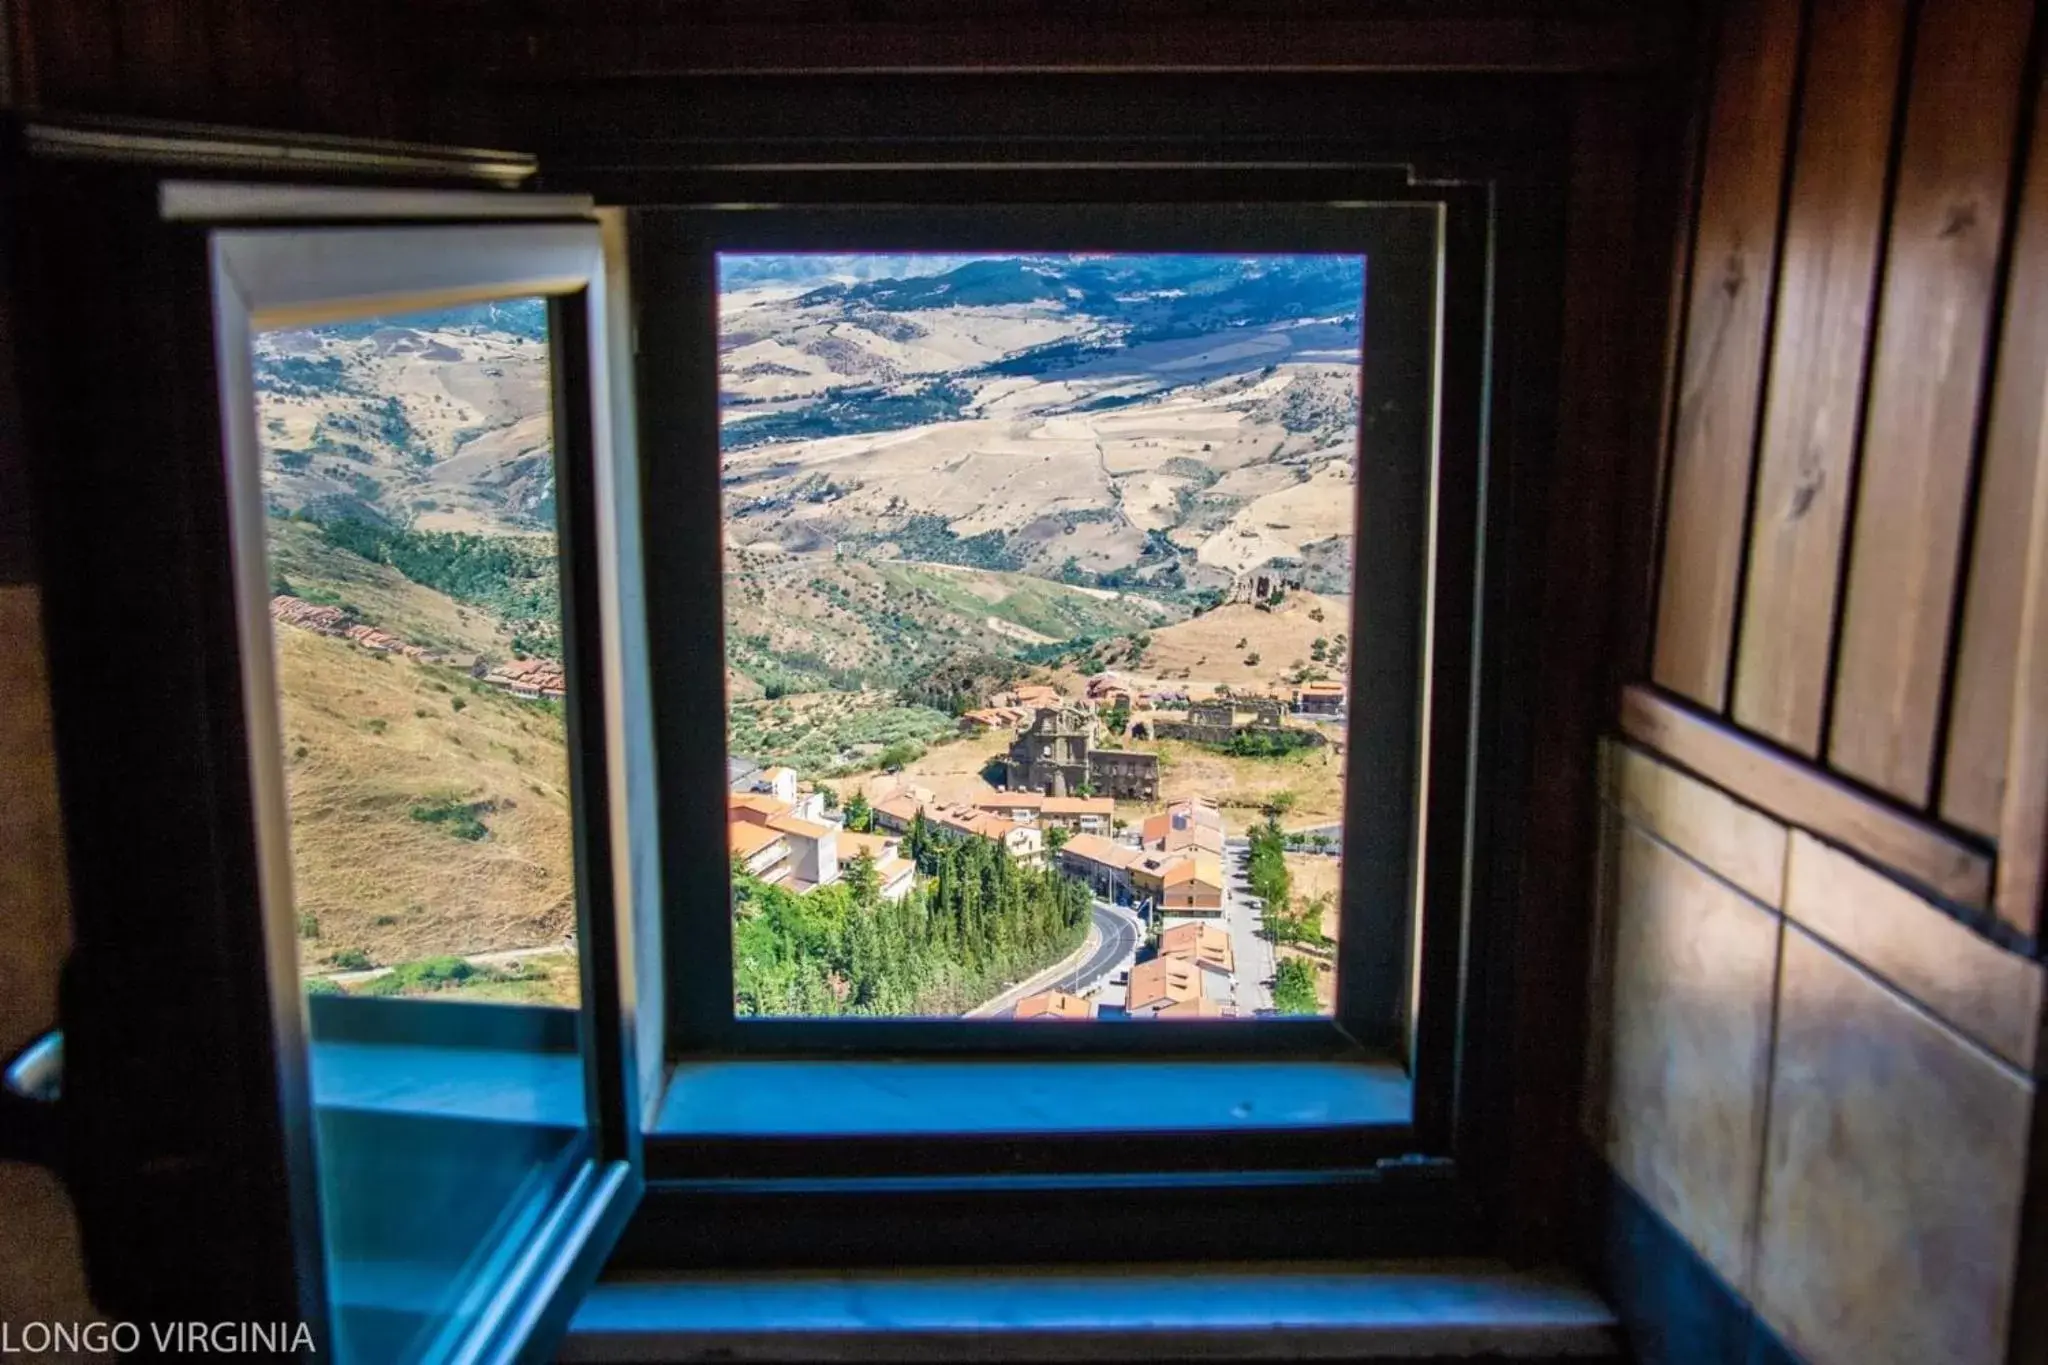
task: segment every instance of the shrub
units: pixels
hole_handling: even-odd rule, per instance
[[[371,995],[390,995],[436,991],[475,982],[503,979],[506,974],[493,968],[472,963],[462,957],[447,955],[398,964],[386,975],[364,984],[360,993]]]
[[[452,711],[459,712],[465,709],[467,704],[464,698],[457,696],[452,696],[450,700]]]
[[[913,740],[906,739],[889,744],[877,757],[877,763],[885,769],[904,767],[922,757],[925,751],[923,745]]]
[[[1225,749],[1231,755],[1241,757],[1280,757],[1304,748],[1313,747],[1318,738],[1309,731],[1284,730],[1245,730],[1234,734]]]
[[[439,825],[458,838],[470,841],[482,840],[489,830],[479,817],[481,813],[492,809],[490,803],[472,803],[450,798],[443,798],[438,800],[414,805],[410,811],[411,818],[422,823]]]
[[[299,933],[302,938],[317,940],[320,936],[320,923],[318,917],[310,912],[304,912],[298,917]]]
[[[371,970],[375,965],[366,951],[360,948],[347,948],[335,952],[329,956],[329,963],[338,970],[349,971]]]
[[[309,996],[332,996],[347,994],[339,984],[327,978],[309,978],[304,981],[305,994]]]
[[[1302,958],[1286,958],[1277,963],[1272,992],[1274,1007],[1282,1013],[1293,1014],[1316,1014],[1319,1010],[1315,988],[1315,975],[1313,966]]]

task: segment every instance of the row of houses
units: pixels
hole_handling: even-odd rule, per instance
[[[491,665],[470,656],[459,656],[414,645],[381,628],[351,620],[340,606],[315,604],[292,595],[279,594],[271,599],[270,612],[275,621],[334,638],[342,638],[373,652],[400,655],[414,660],[467,668],[480,681],[525,699],[562,699],[566,697],[566,674],[562,662],[541,658],[514,659]]]
[[[1177,803],[1143,823],[1137,847],[1094,834],[1074,835],[1060,850],[1061,869],[1087,883],[1098,897],[1122,903],[1148,899],[1159,912],[1189,917],[1220,918],[1223,912],[1223,825],[1215,805],[1195,798]]]
[[[377,652],[398,654],[421,661],[437,657],[422,647],[408,643],[381,629],[351,620],[340,606],[315,604],[295,596],[280,594],[270,600],[270,612],[274,620],[321,635],[347,639],[361,647]]]
[[[1042,829],[1060,828],[1074,834],[1108,835],[1113,829],[1115,802],[1111,797],[1050,796],[1034,791],[998,792],[972,802],[977,809],[990,812],[1019,823],[1035,824]]]
[[[799,894],[840,882],[848,865],[865,852],[873,862],[883,899],[896,900],[908,894],[914,882],[915,867],[900,851],[900,839],[884,835],[854,833],[817,817],[822,811],[808,809],[816,794],[794,801],[783,800],[772,791],[752,791],[728,795],[728,840],[730,853],[750,876]]]
[[[1037,824],[1013,819],[995,810],[972,805],[940,802],[931,791],[914,786],[876,803],[873,808],[876,826],[894,834],[906,834],[921,814],[936,831],[956,837],[981,837],[1002,843],[1015,861],[1028,866],[1041,866],[1044,858],[1043,834]]]
[[[556,661],[539,658],[530,658],[522,660],[512,660],[492,666],[480,675],[483,682],[510,692],[514,695],[532,699],[560,699],[566,697],[566,677],[563,665]]]

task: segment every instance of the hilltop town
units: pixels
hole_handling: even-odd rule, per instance
[[[910,774],[881,774],[839,785],[804,782],[791,767],[729,760],[728,839],[742,889],[736,914],[796,917],[786,898],[764,913],[761,887],[788,897],[848,896],[853,914],[900,902],[921,888],[932,897],[930,847],[978,844],[1023,873],[1053,873],[1086,889],[1091,903],[1086,934],[1049,939],[1041,960],[957,1012],[1024,1019],[1185,1019],[1249,1017],[1324,1009],[1332,993],[1340,826],[1289,835],[1277,823],[1286,801],[1266,801],[1235,836],[1213,793],[1161,798],[1159,755],[1122,746],[1152,738],[1271,756],[1313,751],[1342,756],[1343,690],[1309,683],[1286,698],[1255,694],[1190,700],[1173,688],[1143,688],[1120,674],[1091,676],[1071,698],[1049,682],[1022,683],[994,694],[959,717],[967,742],[1006,739],[1002,755],[944,796]],[[829,1012],[866,1003],[859,988],[829,975],[806,995],[788,986],[800,1009]],[[1297,864],[1303,870],[1299,896],[1291,885]]]
[[[743,1013],[1002,1013],[1027,1018],[1149,1012],[1116,975],[1187,952],[1188,971],[1148,968],[1136,981],[1187,1018],[1326,1007],[1344,776],[1362,262],[1340,257],[1036,256],[894,262],[902,278],[794,258],[721,258],[720,341],[730,848],[734,861],[735,1008]],[[261,335],[256,342],[270,553],[303,958],[317,988],[570,998],[575,913],[545,311],[527,301]],[[1187,994],[1224,969],[1232,989]],[[1212,933],[1165,933],[1207,916]]]

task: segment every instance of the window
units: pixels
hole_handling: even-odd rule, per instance
[[[1341,254],[938,253],[721,255],[717,258],[731,842],[735,859],[734,998],[739,1014],[1197,1021],[1330,1013],[1334,997],[1365,259]]]
[[[575,1003],[575,894],[561,594],[556,545],[557,475],[553,450],[547,301],[537,297],[259,332],[253,348],[277,685],[289,798],[293,893],[306,989],[320,994]]]
[[[1346,206],[813,208],[647,211],[635,225],[653,687],[667,846],[667,1011],[672,1048],[683,1055],[1148,1052],[1376,1057],[1407,1071],[1417,1055],[1423,921],[1431,905],[1454,917],[1463,844],[1461,720],[1469,710],[1472,467],[1444,471],[1440,445],[1445,372],[1452,290],[1479,286],[1437,203],[1392,199]],[[714,766],[696,717],[725,715],[725,753]],[[686,810],[682,791],[720,793],[718,811]]]
[[[326,1330],[339,1357],[360,1361],[436,1359],[523,1336],[567,1265],[596,1263],[637,1195],[623,1093],[631,1093],[615,1021],[619,971],[607,827],[606,704],[595,667],[606,629],[591,588],[606,449],[590,404],[604,275],[599,229],[585,225],[353,230],[272,228],[217,232],[212,240],[247,733],[280,1047],[296,1082],[284,1102],[301,1117],[299,1236],[317,1234]]]
[[[65,716],[67,799],[110,810],[133,788],[162,914],[134,923],[141,871],[108,856],[79,878],[85,999],[154,1011],[147,1094],[94,1117],[98,1133],[137,1134],[136,1112],[177,1114],[181,1157],[209,1142],[291,1205],[249,1242],[269,1302],[312,1285],[340,1354],[399,1359],[507,1331],[523,1284],[555,1311],[639,1203],[618,1266],[1038,1255],[1035,1216],[1174,1230],[1186,1256],[1355,1254],[1372,1242],[1351,1214],[1400,1185],[1388,1239],[1463,1229],[1428,1178],[1455,1148],[1466,938],[1488,219],[1479,196],[1395,185],[1369,199],[1186,204],[648,209],[633,214],[629,318],[618,218],[544,203],[529,222],[380,227],[374,201],[301,216],[299,191],[223,192],[164,233],[183,272],[155,332],[119,333],[140,413],[177,434],[179,464],[142,467],[74,384],[43,405],[91,432],[54,498],[53,661],[119,703]],[[214,1112],[219,1076],[184,1054],[235,1042],[234,1073],[274,1128]],[[84,1094],[134,1040],[85,1009],[77,1033]],[[141,674],[107,652],[123,628],[184,668]],[[58,339],[115,338],[112,286],[98,313],[52,324]],[[157,1164],[134,1160],[110,1202],[147,1207]],[[188,339],[164,382],[137,359],[158,333]],[[143,604],[99,600],[109,559]],[[630,345],[638,402],[605,357]],[[181,1230],[226,1225],[184,1203]]]

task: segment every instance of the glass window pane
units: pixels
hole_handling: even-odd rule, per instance
[[[578,989],[552,450],[545,303],[532,300],[259,334],[255,347],[276,649],[291,812],[293,871],[305,979],[314,992],[574,1003]]]
[[[1137,254],[723,255],[718,259],[736,1013],[1170,1021],[1331,1013],[1335,982],[1365,262],[1360,256]]]
[[[308,994],[317,1158],[337,1350],[345,1360],[386,1362],[431,1357],[473,1325],[503,1269],[590,1150],[578,1014],[579,983],[555,499],[547,306],[537,298],[261,333],[253,343],[272,618],[302,982]]]

